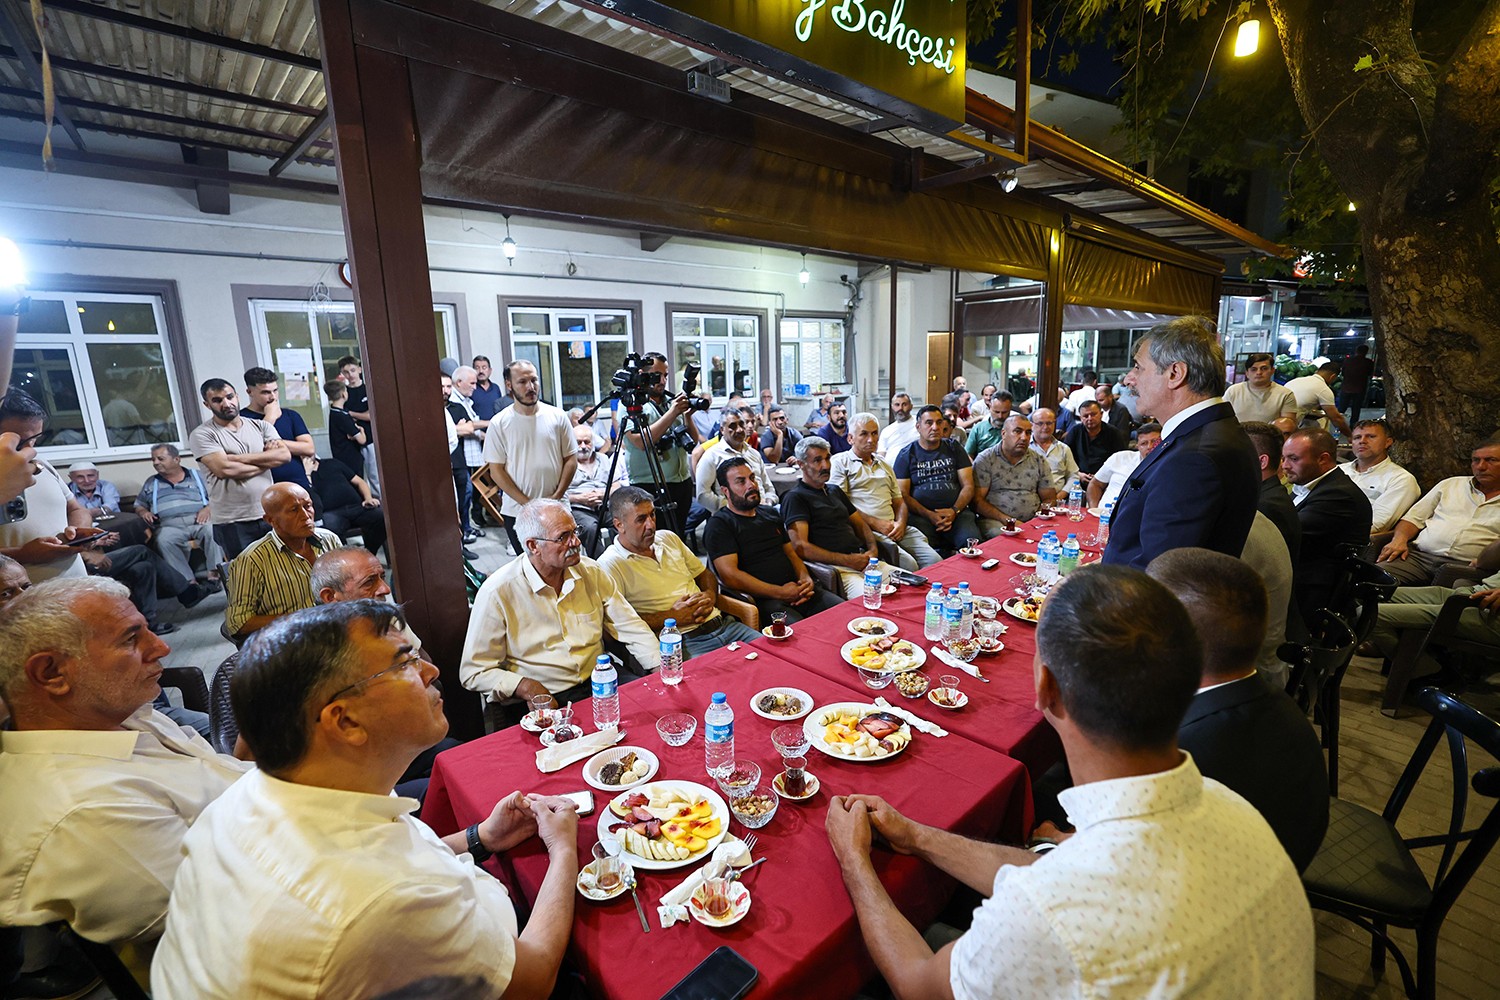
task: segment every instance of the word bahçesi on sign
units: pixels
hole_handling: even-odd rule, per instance
[[[929,35],[902,22],[906,0],[895,0],[889,12],[878,9],[867,11],[865,0],[842,0],[831,9],[831,19],[836,26],[850,33],[866,32],[876,40],[892,46],[908,54],[908,65],[914,65],[919,59],[949,74],[954,72],[953,55],[956,39],[944,39]],[[804,7],[797,15],[795,27],[797,39],[804,42],[810,40],[818,11],[828,5],[828,0],[802,0]]]

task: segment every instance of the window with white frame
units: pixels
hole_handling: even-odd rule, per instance
[[[184,432],[163,303],[160,295],[92,292],[53,292],[32,290],[30,309],[20,317],[11,385],[27,392],[48,411],[47,430],[38,447],[49,460],[140,457],[155,443],[181,443]]]
[[[251,299],[249,304],[259,363],[277,372],[282,408],[297,411],[314,434],[325,429],[327,407],[321,386],[338,375],[338,360],[345,356],[360,357],[354,303],[346,301],[312,303],[306,300]],[[458,356],[456,306],[438,303],[433,310],[437,358]]]
[[[516,305],[506,307],[511,336],[511,361],[529,361],[539,373],[541,399],[566,411],[575,407],[587,410],[613,389],[609,377],[623,366],[625,356],[632,350],[633,314],[629,309],[575,308],[568,306],[538,306]]]
[[[759,358],[761,317],[753,314],[731,314],[673,311],[671,315],[672,339],[674,354],[673,371],[680,373],[688,362],[701,365],[700,386],[712,392],[715,405],[724,404],[731,393],[739,393],[750,398],[757,398],[761,384]]]
[[[841,318],[788,317],[780,321],[780,362],[783,396],[793,396],[793,386],[808,385],[810,392],[818,392],[822,386],[848,382],[845,349],[845,321]]]

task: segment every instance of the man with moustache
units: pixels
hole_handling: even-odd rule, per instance
[[[286,465],[292,454],[272,424],[241,415],[237,393],[228,381],[212,377],[200,385],[203,406],[210,411],[211,417],[192,431],[187,444],[209,481],[209,501],[215,538],[227,559],[234,559],[250,544],[271,530],[262,517],[261,497],[274,483],[271,470]]]
[[[921,532],[909,529],[907,507],[894,471],[889,462],[875,451],[881,434],[874,414],[866,412],[854,415],[850,421],[851,450],[833,458],[829,481],[841,489],[876,534],[894,543],[900,548],[902,568],[910,570],[932,565],[942,559]]]
[[[985,450],[1001,442],[1003,429],[1012,410],[1013,398],[1009,392],[997,392],[991,396],[987,404],[987,411],[982,420],[975,423],[969,431],[965,444],[965,449],[972,459]]]
[[[540,381],[535,367],[527,361],[514,361],[507,367],[515,403],[492,419],[484,444],[482,458],[488,464],[491,477],[503,494],[501,513],[513,549],[519,554],[525,550],[515,528],[516,519],[524,506],[536,498],[560,499],[571,485],[576,464],[576,444],[567,415],[560,409],[540,400]]]
[[[878,450],[881,457],[888,463],[893,464],[897,455],[918,436],[916,424],[913,418],[912,396],[905,392],[898,392],[893,395],[891,402],[892,421],[880,432]]]
[[[851,446],[849,438],[847,417],[848,413],[847,403],[836,402],[829,407],[829,418],[827,424],[819,428],[816,434],[829,444],[832,454],[839,454],[849,450]]]
[[[1128,442],[1124,433],[1104,422],[1102,409],[1096,400],[1090,399],[1080,404],[1075,411],[1079,422],[1069,430],[1064,440],[1073,452],[1079,468],[1079,479],[1085,487],[1092,481],[1093,475],[1111,455],[1126,448]]]
[[[1042,457],[1047,463],[1053,478],[1054,488],[1060,493],[1066,491],[1073,478],[1077,476],[1079,470],[1071,449],[1055,436],[1057,424],[1057,414],[1053,409],[1039,408],[1031,412],[1032,432],[1031,450]]]
[[[755,471],[763,503],[775,507],[779,500],[759,451],[749,444],[749,434],[753,432],[753,419],[748,408],[726,407],[721,416],[719,442],[708,448],[699,459],[695,475],[698,502],[706,511],[713,512],[723,505],[723,498],[715,492],[715,476],[718,466],[724,461],[733,457],[744,458]]]
[[[314,604],[314,595],[309,581],[313,562],[322,553],[343,544],[334,532],[315,526],[313,502],[307,491],[291,483],[280,483],[267,490],[263,501],[269,533],[249,546],[230,566],[229,597],[225,613],[225,627],[231,637],[245,638],[277,618]]]
[[[592,428],[584,423],[571,427],[577,449],[577,463],[572,482],[563,498],[570,506],[583,542],[584,552],[591,555],[597,552],[603,501],[609,489],[608,477],[609,463],[602,459],[596,448],[596,439]],[[621,480],[616,478],[617,489]]]
[[[808,438],[798,444],[796,456],[800,464],[801,479],[782,501],[783,522],[798,556],[805,562],[814,562],[830,566],[834,570],[847,600],[862,594],[864,573],[871,558],[876,559],[883,577],[894,568],[880,561],[874,533],[859,512],[840,488],[829,483],[831,461],[828,445],[820,438]]]
[[[1011,414],[1005,422],[1000,442],[981,453],[975,461],[973,471],[975,487],[973,506],[985,537],[990,538],[1000,534],[1007,518],[1023,521],[1031,521],[1042,503],[1052,503],[1057,499],[1050,472],[1042,458],[1030,450],[1031,423],[1023,414]]]
[[[475,370],[475,386],[470,398],[477,414],[482,420],[489,421],[498,412],[508,406],[508,402],[502,405],[506,390],[491,381],[492,367],[490,359],[483,355],[475,355],[470,366]]]
[[[802,433],[789,426],[789,420],[784,408],[779,405],[771,405],[767,412],[767,428],[760,433],[759,446],[763,459],[768,463],[775,465],[790,457],[796,445],[803,437]]]

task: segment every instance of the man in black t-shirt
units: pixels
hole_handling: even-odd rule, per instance
[[[799,442],[796,451],[802,478],[781,500],[783,520],[795,550],[803,560],[827,565],[833,569],[847,600],[862,595],[864,572],[871,558],[880,558],[873,532],[839,486],[829,484],[831,462],[830,449],[822,437],[808,437]],[[879,563],[883,578],[893,568]]]
[[[331,454],[358,476],[364,473],[363,447],[367,441],[366,435],[348,411],[347,406],[349,391],[347,385],[337,378],[324,384],[324,391],[329,403],[328,432]]]
[[[366,438],[361,446],[362,468],[349,465],[366,478],[374,494],[378,496],[380,492],[379,480],[376,468],[373,427],[367,385],[363,380],[361,362],[350,354],[338,359],[339,379],[348,386],[349,394],[346,408]]]
[[[312,487],[321,503],[323,527],[342,538],[356,527],[361,531],[365,548],[375,554],[385,542],[387,533],[380,501],[373,497],[368,484],[341,461],[336,459],[320,459],[315,456],[311,460],[312,470],[311,479]]]
[[[726,587],[749,594],[758,606],[764,622],[773,612],[784,611],[791,622],[840,604],[838,595],[815,585],[775,511],[761,505],[761,495],[753,468],[745,458],[729,458],[719,466],[715,477],[727,504],[705,522],[704,544],[716,574]]]
[[[1086,489],[1093,476],[1110,456],[1125,449],[1128,444],[1125,434],[1115,427],[1104,421],[1103,412],[1097,401],[1089,400],[1081,403],[1077,409],[1078,423],[1068,431],[1063,440],[1073,453],[1079,469],[1079,480]]]

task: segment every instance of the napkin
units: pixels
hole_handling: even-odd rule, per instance
[[[954,656],[945,649],[938,645],[932,645],[929,651],[945,664],[963,671],[977,678],[982,676],[977,667]]]
[[[666,928],[677,922],[690,920],[688,905],[689,900],[708,878],[718,877],[731,867],[741,867],[750,863],[752,859],[749,850],[742,841],[730,835],[717,847],[708,861],[681,883],[663,895],[657,908],[661,927]]]
[[[915,729],[926,734],[936,737],[944,737],[949,734],[945,729],[933,723],[927,722],[908,711],[893,705],[882,697],[877,697],[875,704],[879,707],[903,719]]]
[[[536,764],[539,771],[546,773],[557,771],[579,760],[583,759],[619,742],[625,735],[616,727],[609,727],[595,733],[539,750],[536,755]]]

